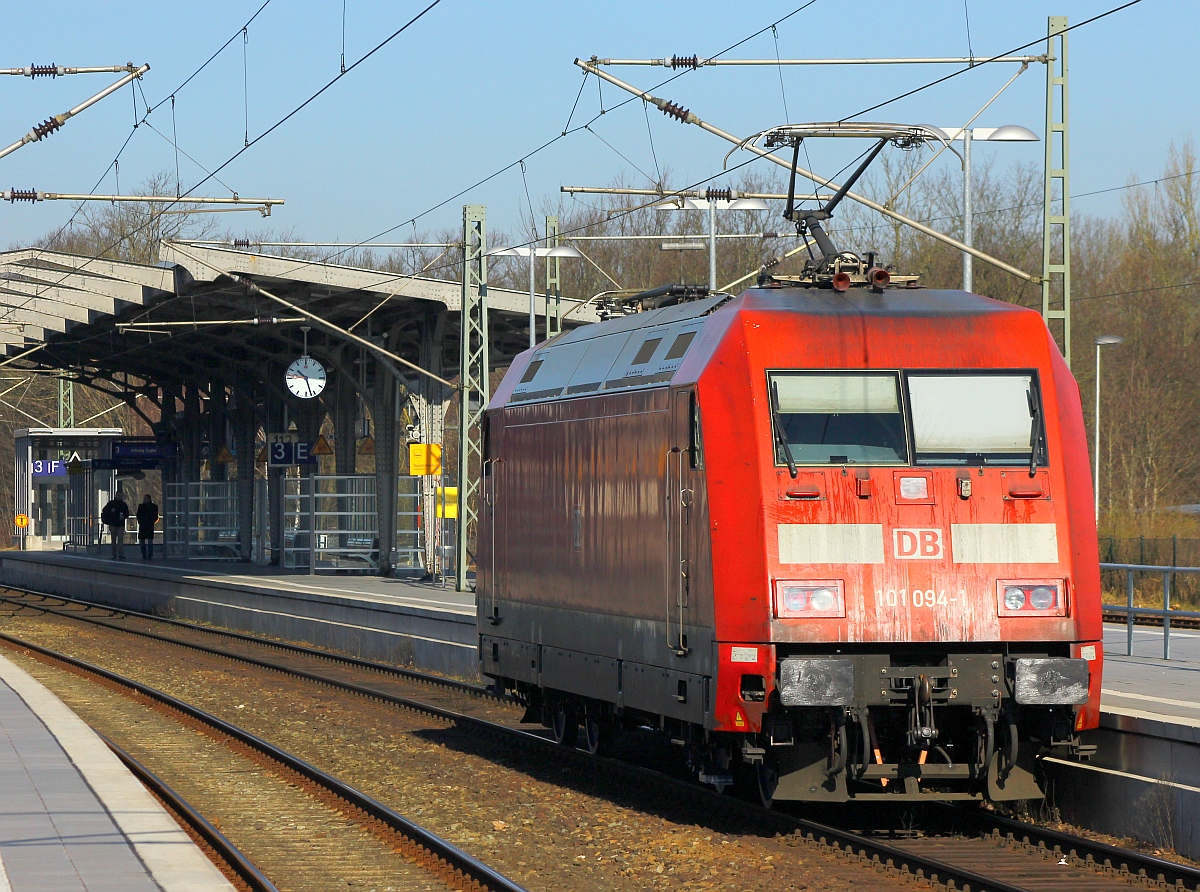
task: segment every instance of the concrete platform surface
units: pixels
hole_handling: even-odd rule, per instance
[[[1126,655],[1127,634],[1125,625],[1106,624],[1104,678],[1102,692],[1102,709],[1106,712],[1197,728],[1196,742],[1200,744],[1200,632],[1189,630],[1171,631],[1171,660],[1162,659],[1162,629],[1148,627],[1134,628],[1134,656]]]
[[[233,887],[170,816],[97,736],[52,693],[6,658],[0,657],[0,891],[73,890],[124,892],[230,892]]]
[[[474,594],[432,584],[382,577],[281,573],[279,568],[221,561],[143,561],[128,549],[126,561],[57,552],[4,552],[0,564],[1,584],[193,621],[210,622],[221,627],[307,642],[360,656],[468,678],[479,676]]]

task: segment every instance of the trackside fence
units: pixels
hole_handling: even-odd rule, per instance
[[[1104,604],[1105,611],[1111,613],[1122,613],[1126,616],[1127,638],[1127,655],[1132,655],[1135,618],[1141,615],[1161,619],[1163,632],[1163,659],[1170,659],[1170,632],[1172,619],[1200,620],[1200,611],[1184,610],[1172,610],[1171,601],[1176,574],[1192,580],[1200,579],[1200,567],[1182,567],[1165,565],[1126,564],[1120,563],[1100,563],[1101,571],[1124,573],[1126,604]],[[1162,608],[1134,606],[1139,580],[1156,575],[1161,577]]]

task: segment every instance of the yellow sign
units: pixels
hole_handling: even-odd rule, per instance
[[[458,497],[458,487],[437,487],[435,491],[436,507],[436,516],[440,518],[457,519]]]
[[[319,435],[317,440],[309,454],[312,455],[332,455],[334,451],[329,443],[323,435]]]
[[[359,439],[357,445],[357,450],[359,454],[366,455],[376,455],[375,440],[369,435]]]
[[[82,475],[84,471],[81,461],[78,457],[73,457],[68,463],[68,474],[72,476]]]
[[[234,457],[226,445],[222,445],[215,460],[218,463],[231,463],[234,461]]]
[[[268,451],[266,446],[264,445],[257,454],[256,459],[257,462],[266,462],[268,459]]]
[[[16,515],[14,519],[14,524],[21,529],[25,529],[30,524],[30,517],[26,514],[22,513]]]
[[[441,459],[443,447],[439,444],[425,444],[415,443],[409,445],[409,474],[413,476],[429,476],[441,474],[442,469]]]

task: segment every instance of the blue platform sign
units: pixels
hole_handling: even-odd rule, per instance
[[[56,477],[65,477],[68,475],[67,462],[63,460],[35,459],[32,463],[31,475],[35,478]]]
[[[112,459],[160,460],[164,458],[175,458],[178,453],[178,444],[162,443],[144,440],[117,440],[112,443]]]

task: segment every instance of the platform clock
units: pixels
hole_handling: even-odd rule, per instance
[[[308,355],[304,355],[294,361],[289,367],[286,373],[286,383],[290,392],[300,398],[305,399],[317,397],[323,390],[326,384],[327,376],[325,369],[318,361]]]
[[[307,353],[307,335],[310,328],[306,325],[302,329],[304,336],[304,350],[303,355],[290,364],[286,372],[285,381],[290,392],[297,397],[303,399],[316,398],[323,390],[327,381],[327,373],[323,366]]]

